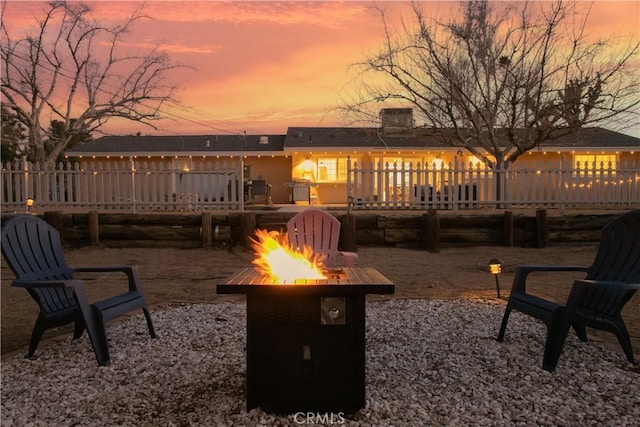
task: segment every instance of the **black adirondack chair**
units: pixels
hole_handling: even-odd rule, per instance
[[[16,277],[11,285],[25,288],[37,303],[40,309],[31,337],[27,357],[32,357],[45,330],[66,324],[75,323],[73,339],[78,339],[86,328],[99,366],[104,366],[110,362],[106,330],[107,322],[114,318],[137,309],[142,309],[152,338],[156,336],[147,304],[143,295],[137,270],[134,266],[115,266],[71,268],[66,263],[59,235],[55,229],[43,220],[31,215],[18,215],[2,225],[1,248],[3,256]],[[109,273],[124,273],[128,278],[128,291],[92,304],[89,303],[82,280],[74,279],[74,273],[80,272]]]
[[[557,365],[570,327],[574,329],[578,337],[583,341],[587,341],[586,326],[614,333],[618,339],[629,362],[635,363],[629,335],[621,314],[623,307],[640,287],[640,210],[634,210],[619,216],[604,227],[597,254],[591,267],[524,265],[517,267],[510,295],[498,336],[498,341],[503,341],[510,312],[515,309],[543,321],[547,328],[547,333],[542,368],[553,373]],[[586,272],[586,278],[575,280],[566,302],[563,306],[527,293],[525,280],[531,272],[546,272],[569,271]]]

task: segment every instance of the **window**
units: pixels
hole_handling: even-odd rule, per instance
[[[191,160],[189,159],[173,159],[172,162],[172,167],[174,170],[178,170],[183,172],[187,172],[191,170],[192,169]]]
[[[475,170],[475,169],[480,168],[484,168],[484,164],[480,159],[473,155],[465,155],[463,159],[465,169],[466,168],[467,169],[471,168]]]
[[[581,172],[585,171],[589,174],[602,170],[607,171],[610,169],[615,170],[617,166],[617,156],[614,154],[590,154],[584,155],[574,155],[573,160],[573,165],[574,169],[580,169]]]
[[[424,161],[420,158],[404,157],[403,158],[397,157],[383,157],[383,167],[386,167],[388,164],[389,169],[393,169],[395,163],[395,167],[399,170],[402,169],[409,169],[410,164],[414,169],[420,165],[421,169],[424,165]]]
[[[347,176],[347,158],[328,158],[320,157],[317,162],[318,170],[318,181],[323,182],[346,182]]]

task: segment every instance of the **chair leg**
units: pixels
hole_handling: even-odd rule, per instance
[[[82,320],[78,320],[75,322],[74,329],[73,340],[79,339],[82,335],[84,331],[85,327],[84,322],[80,321]]]
[[[629,335],[625,325],[621,317],[614,325],[613,331],[617,338],[626,356],[628,361],[633,364],[636,363],[633,355],[633,351]]]
[[[500,343],[501,342],[503,341],[510,313],[511,313],[512,308],[510,304],[507,304],[501,325],[499,333],[497,339]]]
[[[627,336],[618,335],[618,339],[621,345],[629,363],[634,364],[636,363],[635,359],[634,359],[632,346],[629,338],[627,334]]]
[[[150,314],[148,307],[146,305],[142,307],[143,312],[145,316],[150,335],[153,339],[157,338]]]
[[[585,326],[583,323],[575,322],[573,324],[573,328],[577,335],[579,339],[583,342],[588,342],[588,339]]]
[[[92,308],[91,313],[93,322],[91,324],[87,323],[86,327],[89,334],[95,338],[91,340],[92,347],[97,361],[100,366],[105,366],[110,364],[110,359],[106,331],[106,323],[101,312]]]
[[[545,345],[543,360],[543,369],[553,373],[556,367],[563,349],[570,325],[563,321],[563,317],[561,314],[557,314],[547,323],[547,335]]]
[[[614,333],[618,340],[629,362],[635,365],[635,360],[633,354],[633,350],[627,329],[621,316],[614,320],[605,324],[608,326],[600,327],[598,329]],[[580,339],[584,342],[588,342],[585,325],[580,322],[574,322],[573,327]]]
[[[29,348],[25,358],[29,358],[33,356],[39,343],[39,342],[43,335],[46,329],[46,322],[43,316],[39,315],[34,326],[31,336],[30,341]]]

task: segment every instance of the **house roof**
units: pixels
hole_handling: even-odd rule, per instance
[[[386,132],[378,128],[345,128],[289,127],[287,134],[284,147],[286,151],[302,151],[322,148],[368,149],[372,150],[421,149],[429,150],[438,149],[458,149],[452,129],[419,129],[416,133],[407,131]],[[570,150],[592,150],[596,149],[617,150],[640,150],[640,139],[603,128],[584,128],[573,134],[562,136],[542,144],[540,148],[551,148],[565,151]]]
[[[249,154],[264,155],[283,155],[283,147],[285,135],[188,135],[141,136],[127,135],[129,136],[106,136],[90,141],[86,141],[67,151],[66,155],[79,156],[104,155],[144,156],[149,155],[204,155],[208,153],[223,153],[227,155]]]
[[[578,148],[593,149],[600,148],[611,149],[616,148],[634,150],[640,149],[640,139],[635,137],[599,127],[581,129],[574,134],[566,135],[554,140],[542,144],[542,147],[555,147]]]
[[[442,143],[440,138],[431,138],[420,136],[410,132],[384,133],[378,128],[311,127],[289,127],[287,133],[284,147],[286,151],[312,151],[319,148],[338,149],[344,148],[349,149],[360,149],[379,150],[408,148],[413,149],[433,149],[449,146]]]
[[[292,152],[327,150],[367,150],[376,151],[409,149],[438,150],[454,150],[459,147],[442,142],[448,140],[453,141],[451,129],[421,129],[419,133],[396,130],[389,132],[379,128],[319,127],[289,127],[286,135],[209,135],[185,136],[177,135],[155,136],[107,136],[82,143],[66,152],[67,155],[76,156],[109,155],[113,156],[192,155],[220,154],[229,155],[286,155]],[[562,151],[614,150],[619,151],[631,151],[640,149],[640,139],[603,128],[585,128],[576,133],[545,142],[540,148],[544,148]]]

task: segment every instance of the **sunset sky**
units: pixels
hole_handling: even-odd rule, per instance
[[[387,9],[397,19],[407,7],[404,2],[307,1],[223,1],[147,1],[144,10],[153,19],[138,22],[128,40],[136,48],[157,46],[169,53],[173,61],[193,67],[181,71],[173,76],[181,86],[180,99],[184,107],[165,110],[173,119],[160,122],[158,131],[138,124],[115,123],[106,128],[110,133],[121,134],[138,132],[145,134],[234,134],[246,132],[250,134],[285,133],[288,126],[330,126],[346,124],[335,111],[342,98],[348,98],[355,85],[349,66],[363,59],[367,54],[377,50],[383,40],[380,16],[370,7],[376,4]],[[640,1],[597,1],[592,4],[588,30],[593,35],[619,35],[640,40]],[[23,31],[34,22],[34,17],[42,16],[43,2],[8,1],[4,18],[12,32]],[[112,26],[126,19],[141,2],[92,1],[95,18]],[[427,12],[448,16],[451,10],[459,10],[456,2],[423,2]],[[640,137],[640,131],[626,131]]]

